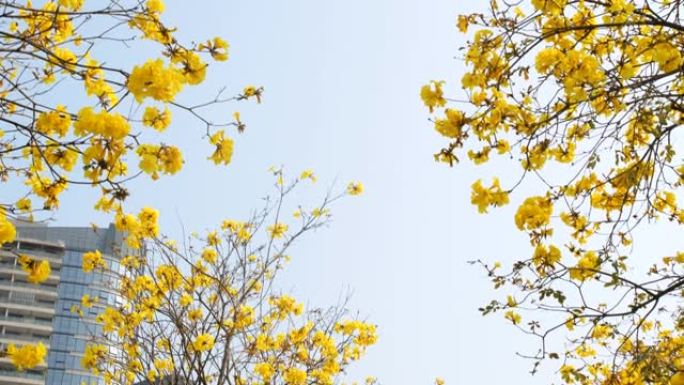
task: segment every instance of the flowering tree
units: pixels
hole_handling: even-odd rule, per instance
[[[182,155],[178,147],[156,141],[172,123],[172,113],[185,113],[196,119],[201,129],[199,133],[208,139],[208,158],[216,164],[229,164],[233,151],[233,141],[225,132],[229,127],[241,132],[246,128],[237,111],[231,118],[215,120],[208,115],[206,108],[216,104],[248,99],[261,100],[263,88],[248,86],[234,96],[224,96],[223,90],[215,96],[193,104],[184,104],[176,98],[185,87],[200,85],[205,78],[210,61],[219,62],[228,60],[228,43],[218,37],[187,45],[176,39],[175,28],[163,23],[165,5],[162,0],[122,0],[100,1],[66,0],[30,1],[9,0],[0,2],[0,122],[0,183],[6,183],[0,206],[0,244],[14,241],[16,230],[10,219],[18,215],[32,216],[35,212],[57,210],[61,193],[71,187],[86,186],[98,188],[102,195],[94,205],[95,209],[116,214],[117,223],[128,220],[123,205],[130,192],[127,186],[130,180],[143,174],[154,180],[165,174],[173,175],[183,167]],[[47,351],[43,344],[19,346],[10,345],[5,353],[21,371],[43,363]],[[135,45],[158,54],[143,58],[131,68],[111,57],[98,58],[97,52],[130,48]],[[49,262],[20,254],[18,261],[32,283],[40,283],[50,275]],[[146,208],[138,218],[143,226],[130,236],[136,240],[156,235],[156,211]],[[58,97],[68,95],[68,103]]]
[[[151,219],[152,210],[145,208],[138,218],[131,216],[116,223],[120,230],[128,232],[128,245],[135,249],[145,245],[145,254],[121,255],[122,271],[111,270],[98,250],[84,255],[83,270],[87,272],[100,271],[118,275],[113,288],[123,300],[120,306],[108,304],[97,318],[103,333],[93,335],[82,360],[83,366],[95,374],[104,376],[105,383],[131,384],[146,380],[153,384],[162,379],[169,384],[279,384],[300,385],[311,384],[332,385],[348,364],[361,358],[367,347],[376,342],[375,326],[349,316],[343,305],[327,309],[307,309],[291,296],[275,291],[273,281],[289,260],[288,249],[304,234],[327,224],[331,216],[329,206],[344,195],[358,195],[362,189],[360,184],[352,183],[345,192],[334,196],[328,195],[318,207],[307,209],[300,207],[293,213],[295,225],[291,230],[285,218],[286,197],[302,180],[315,180],[315,176],[308,170],[288,186],[282,183],[282,170],[275,170],[278,191],[275,199],[266,199],[266,207],[246,221],[225,220],[218,229],[201,236],[196,234],[181,245],[158,235]],[[96,304],[99,300],[86,295],[73,311],[80,313]]]
[[[684,28],[681,1],[605,0],[532,0],[513,5],[493,0],[486,14],[459,15],[456,27],[465,34],[474,29],[465,48],[466,72],[460,82],[465,97],[445,97],[444,82],[436,81],[424,86],[420,95],[434,117],[434,128],[448,141],[434,159],[453,165],[465,154],[476,165],[485,164],[494,154],[516,160],[520,170],[517,180],[477,180],[472,186],[472,202],[481,213],[509,203],[516,188],[532,177],[539,192],[522,199],[514,218],[515,227],[530,236],[530,256],[517,261],[510,270],[483,262],[496,288],[512,288],[506,300],[495,300],[481,309],[484,314],[501,311],[513,325],[540,339],[540,351],[530,355],[535,361],[535,369],[542,360],[559,360],[560,377],[567,384],[684,384],[684,315],[681,304],[684,291],[684,253],[674,249],[667,255],[634,255],[631,247],[642,226],[667,221],[673,234],[684,221],[684,211],[677,202],[684,175],[676,131],[684,120]]]
[[[4,193],[0,206],[0,243],[11,242],[17,234],[9,219],[18,214],[29,215],[36,211],[58,209],[60,195],[69,187],[88,186],[100,188],[101,197],[94,208],[107,212],[118,212],[130,192],[125,186],[133,178],[144,173],[154,180],[164,174],[173,175],[183,167],[182,154],[176,146],[150,141],[172,124],[172,112],[186,113],[196,118],[209,142],[209,157],[215,164],[229,164],[234,142],[225,134],[225,128],[232,127],[241,132],[245,128],[237,111],[230,119],[215,121],[205,114],[207,107],[218,103],[251,98],[260,100],[263,89],[249,85],[237,96],[224,97],[222,92],[207,100],[188,105],[178,102],[177,97],[184,88],[203,83],[210,61],[228,60],[228,44],[218,37],[187,46],[175,38],[175,29],[162,21],[165,6],[162,0],[91,1],[77,0],[53,0],[41,2],[10,0],[0,2],[1,20],[0,90],[0,180],[4,183],[26,184],[26,191],[16,188],[17,197]],[[116,56],[98,60],[96,53],[106,50],[129,49],[136,43],[150,51],[158,50],[158,55],[140,60],[132,69],[118,64]],[[55,102],[57,95],[69,95],[69,101]]]

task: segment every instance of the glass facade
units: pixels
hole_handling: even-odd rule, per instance
[[[25,228],[18,227],[20,237],[35,238],[63,242],[65,249],[61,270],[50,340],[46,381],[46,385],[102,384],[103,380],[81,369],[81,359],[87,342],[100,334],[99,326],[93,321],[106,305],[115,305],[117,301],[115,290],[117,281],[114,275],[100,272],[84,273],[82,269],[82,254],[98,249],[108,262],[111,271],[119,271],[119,263],[113,256],[120,255],[124,248],[121,235],[112,225],[107,229],[33,226]],[[89,309],[81,308],[81,299],[85,294],[98,298],[98,303]],[[72,311],[74,304],[83,310],[83,317]]]
[[[64,248],[61,243],[29,239],[19,239],[15,242],[3,245],[0,251],[0,348],[4,349],[9,344],[20,345],[41,342],[49,349],[58,294],[58,285]],[[46,379],[47,365],[41,365],[28,371],[20,372],[15,369],[6,358],[0,358],[0,385],[30,384],[41,385],[45,383]],[[27,275],[16,261],[19,254],[29,255],[50,262],[52,273],[45,282],[38,285],[27,282]]]

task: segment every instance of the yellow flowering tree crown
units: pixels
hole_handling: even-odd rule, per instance
[[[327,196],[315,208],[298,207],[292,215],[286,211],[286,198],[302,181],[316,181],[313,172],[306,171],[291,183],[284,183],[282,169],[275,169],[277,195],[265,200],[266,206],[246,220],[224,220],[217,229],[201,234],[193,234],[180,244],[159,235],[155,227],[144,230],[146,216],[156,216],[150,208],[117,224],[120,230],[127,232],[129,245],[145,251],[121,256],[122,271],[111,270],[101,252],[93,251],[84,256],[83,270],[89,273],[100,272],[117,276],[120,283],[115,290],[121,299],[121,305],[101,304],[96,320],[104,334],[93,336],[82,359],[83,368],[103,377],[107,384],[132,384],[147,380],[151,383],[164,379],[193,384],[273,384],[302,385],[311,384],[334,385],[348,365],[360,359],[377,338],[375,325],[363,321],[349,312],[344,303],[334,307],[307,309],[293,297],[277,290],[273,282],[289,260],[288,251],[300,237],[331,222],[330,205],[345,195],[355,195],[347,191]],[[81,305],[71,310],[82,315],[85,309],[98,305],[98,299],[84,295]]]
[[[186,104],[176,99],[184,89],[202,83],[211,63],[228,60],[228,43],[219,36],[188,45],[176,39],[176,29],[163,21],[165,6],[163,0],[88,1],[80,0],[18,1],[0,1],[3,15],[0,25],[2,52],[0,56],[0,121],[0,182],[24,186],[4,195],[0,204],[0,243],[11,242],[17,234],[9,219],[16,215],[31,216],[35,212],[56,210],[63,191],[79,186],[96,187],[101,193],[101,199],[93,203],[96,209],[108,212],[121,211],[123,203],[130,193],[127,182],[143,173],[154,180],[164,175],[176,174],[183,167],[183,157],[177,146],[157,140],[172,123],[173,114],[185,114],[196,120],[200,129],[198,135],[208,137],[207,156],[217,164],[229,164],[233,151],[233,142],[225,130],[233,128],[242,133],[245,127],[237,112],[222,119],[210,118],[207,107],[231,101],[250,99],[261,100],[263,88],[250,85],[230,96],[224,96],[225,90],[206,100]],[[151,53],[150,57],[142,57],[132,66],[122,63],[116,55],[98,59],[97,52],[133,49],[136,45]]]
[[[684,252],[674,249],[667,255],[634,255],[632,245],[642,227],[660,221],[674,236],[684,222],[684,211],[679,202],[684,173],[677,132],[684,121],[684,25],[679,1],[605,0],[530,0],[515,3],[492,0],[487,13],[458,16],[456,27],[469,38],[463,52],[466,71],[456,85],[462,89],[457,96],[447,94],[452,82],[434,81],[421,88],[421,98],[432,115],[435,130],[445,139],[445,146],[435,154],[435,160],[453,165],[465,158],[481,168],[497,155],[519,169],[518,177],[474,181],[470,200],[483,213],[513,201],[512,193],[532,177],[530,188],[538,191],[520,199],[512,225],[529,236],[532,249],[509,269],[483,262],[496,288],[511,287],[511,294],[504,300],[495,300],[481,309],[484,314],[503,312],[506,319],[541,342],[539,351],[530,355],[536,366],[543,360],[558,360],[561,380],[569,384],[684,384],[684,314],[681,307],[684,284]],[[562,337],[565,343],[552,343]]]

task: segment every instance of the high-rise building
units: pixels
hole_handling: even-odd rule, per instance
[[[58,286],[65,248],[64,243],[42,239],[21,238],[12,243],[3,245],[0,251],[0,349],[4,350],[10,344],[18,345],[43,343],[49,350],[54,329],[53,324],[56,314],[56,304],[58,300]],[[23,372],[16,371],[9,360],[5,357],[0,359],[0,385],[41,385],[45,383],[47,369],[45,365]],[[39,285],[27,282],[27,274],[17,262],[17,254],[30,255],[40,259],[49,261],[52,271],[47,281]]]
[[[56,227],[18,222],[18,241],[11,245],[20,253],[50,258],[54,276],[46,284],[37,287],[25,286],[20,270],[15,261],[8,257],[9,269],[7,276],[18,283],[5,292],[0,290],[0,309],[4,308],[3,295],[9,298],[26,298],[9,293],[31,292],[27,300],[34,301],[27,311],[27,316],[38,321],[45,329],[31,333],[31,338],[40,337],[46,342],[49,336],[47,367],[34,372],[15,373],[21,381],[1,382],[3,371],[0,371],[0,385],[11,384],[37,384],[57,385],[102,384],[103,380],[83,370],[81,360],[87,342],[100,335],[101,331],[94,318],[108,305],[117,304],[116,288],[118,280],[112,272],[117,272],[120,268],[118,257],[124,249],[123,236],[111,225],[106,229],[95,229],[91,227]],[[109,272],[98,271],[85,274],[82,269],[82,254],[98,249],[109,264]],[[85,294],[97,299],[97,304],[90,308],[81,307],[81,299]],[[49,250],[33,253],[24,247],[43,244]],[[3,325],[0,341],[4,341],[5,329]],[[19,335],[27,333],[19,329]],[[15,329],[6,329],[13,333]],[[11,255],[11,250],[5,252]]]

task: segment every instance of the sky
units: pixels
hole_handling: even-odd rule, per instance
[[[200,232],[214,227],[225,218],[239,218],[260,205],[259,198],[270,192],[273,180],[266,170],[273,165],[282,165],[294,176],[307,167],[314,169],[320,180],[302,198],[321,197],[333,182],[342,189],[349,180],[361,180],[367,189],[363,196],[344,200],[333,206],[333,224],[303,238],[292,253],[293,260],[279,284],[313,307],[336,303],[339,296],[352,291],[351,307],[379,326],[380,340],[362,361],[350,369],[351,380],[376,375],[383,384],[428,385],[439,375],[449,384],[504,383],[548,384],[548,376],[529,377],[532,362],[516,357],[515,352],[532,353],[537,345],[498,316],[482,317],[476,309],[496,296],[482,270],[466,262],[478,258],[510,262],[530,252],[526,235],[513,229],[513,205],[496,211],[496,215],[482,216],[470,202],[470,184],[482,175],[503,174],[517,166],[500,160],[480,169],[466,163],[453,168],[435,163],[432,157],[445,143],[432,127],[418,94],[421,86],[434,78],[458,83],[465,66],[456,58],[464,41],[455,26],[456,15],[482,9],[484,1],[442,0],[259,0],[243,1],[209,0],[193,1],[167,0],[167,21],[179,27],[179,37],[192,41],[220,35],[231,43],[229,62],[210,67],[207,83],[182,95],[187,101],[210,96],[223,85],[237,93],[248,83],[265,87],[264,103],[227,104],[212,112],[228,116],[238,109],[248,126],[246,133],[236,136],[234,161],[227,167],[214,167],[206,158],[211,152],[196,121],[179,114],[169,131],[168,142],[181,145],[187,162],[181,174],[156,181],[136,180],[128,207],[155,206],[162,214],[162,232],[178,235],[181,226]],[[76,189],[65,195],[55,224],[83,226],[92,221],[94,192]],[[133,53],[127,51],[122,60],[134,62]],[[94,218],[103,226],[108,219],[102,216]]]

